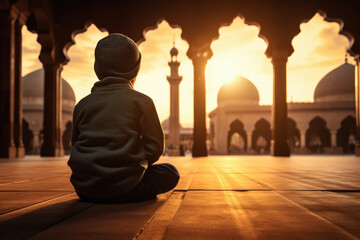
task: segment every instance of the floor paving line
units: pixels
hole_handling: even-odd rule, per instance
[[[244,174],[242,175],[252,181],[256,182],[256,183],[265,187],[270,190],[274,190],[278,189],[270,184],[264,182],[258,179],[253,178],[248,176],[247,174]]]
[[[316,176],[318,176],[331,177],[329,178],[336,176],[338,178],[340,178],[348,180],[356,180],[354,181],[358,180],[358,178],[350,177],[341,175],[341,174],[339,175],[338,173],[334,173],[320,172],[316,172]],[[306,177],[307,173],[308,172],[302,172],[304,173],[299,173],[305,175]]]
[[[11,185],[12,184],[23,183],[32,181],[32,179],[28,179],[26,180],[20,180],[12,182],[2,183],[0,183],[0,186]]]
[[[185,191],[187,192],[197,191],[210,192],[215,192],[219,191],[224,192],[243,192],[254,191],[259,192],[266,191],[264,192],[271,191],[273,190],[269,189],[235,189],[229,188],[229,189],[211,188],[195,188],[191,189]],[[182,191],[180,190],[176,190],[177,192]]]
[[[175,191],[179,191],[181,190],[185,191],[188,191],[193,181],[194,177],[197,173],[195,172],[189,172],[186,177],[185,179],[181,180],[182,181],[177,184],[180,185],[175,187]]]
[[[186,183],[186,184],[183,183],[182,185],[186,185],[185,186],[185,187],[178,189],[175,186],[175,190],[183,190],[188,191],[191,187],[192,184],[195,177],[198,173],[198,169],[199,169],[198,165],[192,165],[193,169],[188,173],[186,179],[182,181]]]
[[[50,190],[46,190],[42,189],[43,190],[36,189],[33,189],[29,190],[0,190],[0,194],[2,192],[63,192],[74,193],[74,191],[73,190],[65,189]]]
[[[165,229],[165,233],[168,226],[170,225],[171,221],[180,207],[182,201],[189,190],[194,178],[198,171],[197,166],[192,171],[188,173],[187,178],[184,182],[186,181],[186,187],[179,189],[174,189],[169,197],[165,202],[152,216],[149,220],[140,230],[134,237],[133,240],[150,239],[145,236],[151,236],[151,240],[162,239],[164,235],[161,235]],[[173,203],[173,197],[181,195],[181,202],[175,200],[176,204]],[[162,210],[164,207],[167,209],[164,214]],[[150,224],[155,220],[157,224]],[[164,215],[167,211],[171,214]],[[158,218],[156,217],[159,212],[160,214]],[[167,203],[171,198],[171,202]],[[155,228],[158,233],[155,233]],[[161,224],[157,223],[161,221]],[[152,227],[154,226],[158,226],[160,227]],[[156,238],[153,237],[156,235]],[[151,227],[148,229],[146,228]]]
[[[326,189],[322,188],[316,189],[299,189],[295,190],[291,189],[280,189],[276,187],[271,186],[271,184],[269,184],[261,180],[251,177],[246,174],[244,174],[242,175],[249,179],[271,190],[278,191],[304,191],[308,192],[313,191],[332,192],[360,192],[360,190],[336,189]],[[307,184],[307,185],[312,186],[312,185]],[[293,178],[292,180],[294,180]]]
[[[89,206],[82,209],[77,212],[75,212],[75,213],[64,218],[59,220],[60,221],[55,222],[48,226],[44,228],[40,231],[36,233],[35,233],[32,235],[27,237],[26,239],[31,239],[35,237],[42,232],[55,226],[56,225],[57,225],[65,221],[70,218],[83,212],[96,205],[95,203],[91,203],[93,204],[89,204]]]
[[[340,226],[324,217],[312,211],[306,207],[290,199],[283,195],[278,191],[275,190],[274,193],[278,194],[280,197],[289,202],[303,209],[313,216],[331,225],[338,230],[348,237],[353,239],[355,240],[359,240],[360,238],[359,238],[353,234],[344,229]]]
[[[20,211],[24,211],[39,207],[42,205],[47,204],[45,203],[49,202],[65,197],[75,193],[71,192],[69,193],[68,193],[52,198],[37,202],[26,206],[15,209],[12,210],[4,213],[0,214],[0,223],[2,219],[2,218],[6,218],[7,216],[11,214],[15,214]]]
[[[303,209],[313,216],[331,225],[337,229],[348,237],[357,240],[359,240],[360,238],[347,231],[335,223],[318,214],[314,212],[302,205],[292,200],[281,194],[281,193],[283,190],[276,189],[278,188],[271,187],[271,185],[263,182],[263,181],[256,179],[254,179],[244,174],[244,176],[270,189],[275,193],[277,194],[285,200]],[[311,190],[314,191],[329,192],[329,190]],[[292,190],[295,191],[302,191],[300,190]]]
[[[22,210],[29,207],[33,206],[37,204],[43,203],[47,201],[50,201],[54,199],[66,196],[72,193],[73,192],[69,192],[55,197],[51,197],[48,199],[43,200],[36,202],[32,204],[25,205],[21,207],[16,208],[0,213],[0,217],[5,214],[7,214],[20,210]],[[1,222],[1,217],[0,220]],[[62,192],[64,192],[63,190]]]
[[[174,189],[169,195],[162,205],[159,207],[149,219],[141,228],[136,234],[133,239],[133,240],[137,240],[140,236],[145,230],[161,209],[163,207],[173,194],[174,193]]]
[[[187,192],[180,192],[174,191],[169,198],[157,212],[153,216],[147,223],[133,239],[134,240],[145,240],[149,239],[154,240],[161,240],[165,237],[167,230],[180,207]]]
[[[31,177],[30,175],[30,178],[19,180],[12,181],[10,182],[0,183],[0,186],[2,186],[14,184],[25,183],[39,180],[52,179],[55,177],[53,175],[51,176],[43,177],[45,176],[37,177]],[[62,176],[60,173],[58,176]]]
[[[232,208],[230,208],[231,215],[234,223],[236,227],[237,231],[241,231],[241,230],[245,225],[245,228],[243,228],[248,230],[246,234],[248,237],[248,239],[256,239],[258,238],[256,232],[252,231],[252,229],[254,229],[252,222],[247,219],[243,214],[240,214]],[[237,209],[242,209],[240,208],[239,203],[235,197],[233,191],[231,191],[230,194],[224,196],[224,199],[228,206],[237,206]],[[222,188],[229,187],[230,184],[222,174],[215,173],[215,175],[222,187]]]
[[[200,188],[196,189],[182,190],[183,189],[173,190],[176,192],[195,192],[193,191],[200,192],[198,191],[205,192],[251,192],[249,191],[256,192],[266,192],[275,191],[274,189],[217,189],[207,188],[205,189]],[[299,189],[295,190],[291,189],[282,189],[276,191],[284,192],[319,192],[338,193],[360,193],[360,190],[345,190],[329,189],[323,190],[325,189]]]
[[[331,185],[337,184],[332,181],[320,178],[317,178],[313,176],[310,178],[306,178],[306,174],[301,175],[301,174],[296,176],[292,175],[290,175],[278,174],[277,176],[285,179],[289,179],[293,181],[296,181],[300,183],[312,186],[318,187],[319,185],[319,180],[320,182],[321,180],[320,185],[325,184],[333,184]],[[314,183],[312,184],[309,184],[309,180],[310,180]],[[305,178],[303,177],[298,177],[301,176],[305,176]],[[315,184],[314,184],[315,181],[317,183]],[[330,174],[329,176],[331,176]],[[349,180],[348,178],[347,180]],[[353,180],[355,180],[354,178]]]

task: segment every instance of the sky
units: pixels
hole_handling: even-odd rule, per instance
[[[243,19],[236,17],[230,25],[219,29],[219,38],[211,43],[211,48],[214,54],[208,62],[206,70],[206,108],[208,113],[217,107],[217,93],[222,85],[240,75],[245,77],[254,83],[259,92],[261,105],[272,104],[272,63],[264,54],[267,46],[263,39],[258,37],[259,31],[258,27],[246,25]],[[180,85],[180,122],[185,127],[192,127],[193,117],[193,69],[192,62],[186,55],[189,46],[187,42],[181,39],[181,28],[171,28],[166,21],[162,21],[155,29],[144,33],[145,41],[139,44],[139,48],[142,54],[142,61],[140,71],[135,84],[135,89],[148,95],[154,100],[160,120],[163,121],[169,117],[169,84],[165,77],[171,73],[168,64],[170,57],[169,51],[173,46],[173,40],[179,52],[178,59],[180,63],[179,74],[184,77]],[[287,92],[288,102],[312,102],[315,88],[317,84],[326,73],[345,62],[345,50],[349,44],[348,38],[338,34],[340,27],[337,23],[328,23],[317,13],[309,22],[300,25],[301,32],[293,39],[292,43],[295,50],[288,60],[287,71]],[[77,102],[90,93],[90,89],[97,80],[93,69],[94,51],[97,41],[106,36],[108,32],[102,32],[92,24],[85,33],[79,34],[75,37],[75,45],[71,46],[68,52],[70,60],[62,72],[62,77],[67,80],[74,90]],[[38,57],[40,50],[40,46],[36,41],[36,36],[23,27],[23,76],[42,67]],[[353,59],[349,57],[349,62],[354,64]]]

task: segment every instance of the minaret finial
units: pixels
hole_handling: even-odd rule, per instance
[[[348,63],[348,53],[346,53],[345,56],[345,63]]]
[[[173,40],[173,46],[171,50],[170,49],[171,61],[173,61],[177,62],[177,59],[178,51],[175,46],[175,40]],[[174,37],[175,39],[175,36]]]

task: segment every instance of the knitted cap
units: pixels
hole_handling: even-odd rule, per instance
[[[141,55],[139,51],[135,42],[126,36],[121,34],[111,34],[105,37],[98,42],[95,51],[95,60],[94,69],[96,74],[100,80],[106,77],[112,76],[113,77],[118,77],[130,80],[137,76],[140,66],[141,59]]]

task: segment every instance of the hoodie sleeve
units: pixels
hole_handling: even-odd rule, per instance
[[[163,153],[164,149],[164,136],[163,131],[153,102],[150,98],[150,100],[146,102],[143,108],[143,114],[140,120],[140,126],[141,130],[142,138],[141,140],[144,148],[147,155],[147,159],[149,164],[150,165],[157,161]]]

